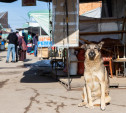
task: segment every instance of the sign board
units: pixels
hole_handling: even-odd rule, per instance
[[[22,6],[36,6],[36,0],[22,0]]]
[[[79,0],[52,0],[53,8],[52,23],[53,27],[52,34],[53,46],[60,47],[75,47],[79,46]],[[67,12],[68,14],[68,18],[66,18]],[[67,35],[67,31],[68,29],[68,33]],[[67,25],[68,22],[68,27]]]
[[[50,42],[50,37],[47,35],[42,35],[44,36],[39,36],[38,43],[38,47],[50,47],[51,44],[52,46],[52,42]]]

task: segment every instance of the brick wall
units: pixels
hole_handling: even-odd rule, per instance
[[[99,2],[86,3],[83,3],[79,4],[79,15],[81,15],[86,12],[97,8],[100,7],[102,7],[102,2],[101,1]]]

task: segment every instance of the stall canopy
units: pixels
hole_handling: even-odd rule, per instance
[[[31,19],[32,16],[39,24],[46,33],[50,36],[49,25],[49,11],[47,10],[41,10],[37,11],[30,11],[28,14],[28,15]]]
[[[97,8],[82,14],[81,16],[89,17],[96,18],[101,18],[101,9],[103,8],[99,7]]]
[[[120,34],[116,34],[116,30],[118,33],[118,31],[122,31],[122,24],[117,24],[117,21],[116,21],[117,18],[92,18],[91,17],[79,16],[80,20],[79,29],[80,34],[80,38],[90,41],[99,42],[103,39],[107,38],[114,39],[120,39],[121,37],[121,35]],[[108,30],[109,32],[113,32],[112,34],[108,33],[110,34],[107,34]],[[116,20],[113,22],[110,21],[111,22],[109,22],[110,19],[112,20]],[[107,20],[107,22],[104,22],[104,20]],[[101,36],[100,34],[101,32]]]
[[[52,17],[53,21],[52,34],[54,40],[53,41],[54,46],[61,47],[66,47],[64,48],[71,47],[77,47],[79,44],[79,5],[78,0],[51,0],[53,1],[52,5],[53,3],[53,13]]]
[[[102,4],[101,17],[99,19],[92,17],[94,18],[91,18],[91,14],[94,14],[95,11],[91,11],[84,14],[83,15],[85,16],[80,16],[79,19],[80,19],[79,24],[80,22],[79,26],[80,38],[90,41],[93,41],[98,42],[105,38],[118,39],[120,40],[121,39],[124,43],[125,39],[125,19],[126,13],[125,15],[126,2],[123,0],[109,0],[112,2],[108,2],[108,0],[103,0]]]

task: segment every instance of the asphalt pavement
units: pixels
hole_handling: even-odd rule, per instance
[[[94,108],[95,109],[90,109],[83,107],[78,107],[78,105],[81,101],[81,90],[74,90],[68,91],[57,81],[53,78],[50,76],[52,70],[50,65],[48,65],[49,61],[50,60],[44,60],[40,61],[39,58],[35,57],[32,55],[27,55],[27,60],[26,58],[25,62],[20,61],[16,63],[5,63],[6,59],[7,51],[0,51],[0,113],[103,113],[126,113],[126,89],[122,89],[112,88],[110,90],[110,95],[112,98],[111,103],[107,106],[105,111],[101,111],[99,106]],[[46,64],[42,65],[40,65],[44,63]],[[11,57],[10,60],[11,62]],[[48,62],[47,64],[45,63]]]

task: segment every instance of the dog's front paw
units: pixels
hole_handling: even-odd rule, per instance
[[[78,107],[81,107],[86,105],[88,103],[84,102],[80,102],[82,103],[78,104]]]
[[[105,104],[104,106],[102,105],[101,105],[101,109],[103,112],[106,108]]]
[[[92,105],[86,104],[85,108],[86,107],[87,108],[94,109],[94,106]]]

